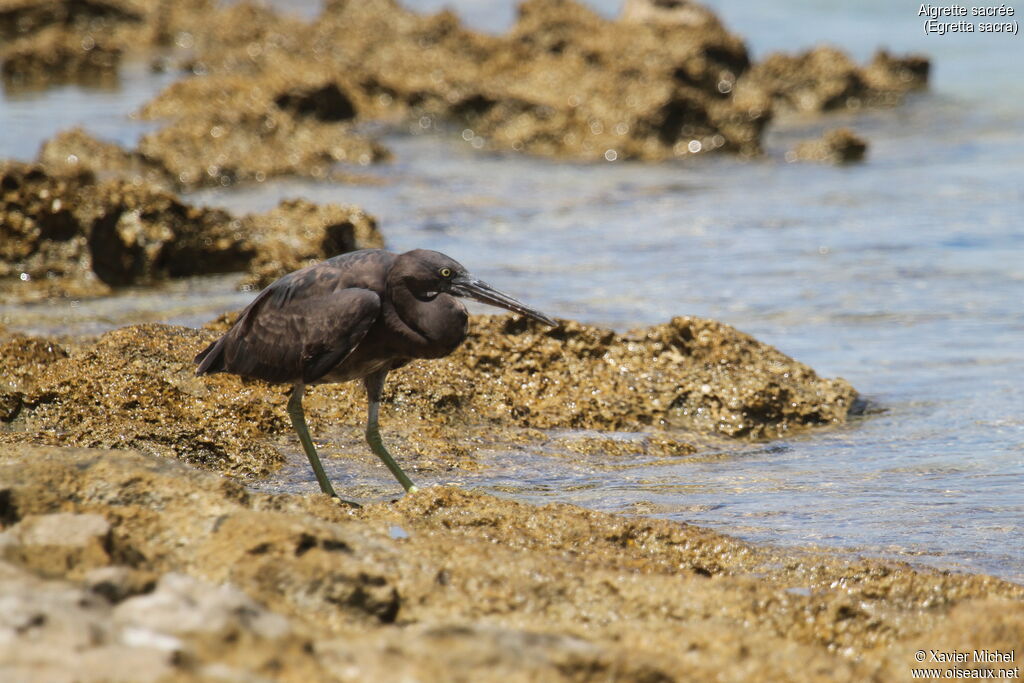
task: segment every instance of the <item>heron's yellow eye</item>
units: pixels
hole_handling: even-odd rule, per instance
[[[451,269],[446,267],[439,270],[440,274],[443,278],[447,278],[451,277],[452,273]]]

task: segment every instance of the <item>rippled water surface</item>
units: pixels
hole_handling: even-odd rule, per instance
[[[712,4],[757,53],[830,41],[864,60],[876,46],[928,52],[935,60],[934,87],[894,110],[777,125],[768,137],[766,159],[746,163],[724,158],[685,164],[569,164],[479,153],[455,135],[388,136],[397,161],[366,172],[380,182],[354,187],[286,180],[228,192],[198,193],[189,199],[242,211],[263,211],[285,197],[360,204],[379,217],[390,247],[399,250],[420,246],[446,251],[490,281],[551,314],[627,329],[689,314],[721,319],[830,375],[843,375],[869,399],[873,410],[842,428],[769,444],[716,446],[712,457],[673,460],[554,457],[543,451],[486,451],[483,471],[440,478],[536,501],[571,501],[603,509],[665,516],[714,527],[757,541],[843,548],[1024,579],[1024,225],[1024,83],[1018,72],[1024,39],[1002,36],[924,37],[914,8],[897,3],[784,2],[765,7],[731,0]],[[30,158],[44,138],[77,121],[100,136],[130,143],[146,128],[124,117],[168,80],[131,67],[118,91],[90,91],[72,87],[0,99],[0,156]],[[161,292],[131,292],[107,301],[0,307],[4,323],[29,330],[89,333],[143,319],[197,324],[250,299],[223,276],[178,283]],[[795,141],[838,125],[849,125],[871,142],[867,163],[842,168],[784,163],[784,153]],[[368,459],[330,459],[331,474],[341,486],[393,487],[387,472]],[[513,15],[489,2],[452,2],[478,27],[499,31]],[[283,441],[296,462],[265,487],[312,491],[316,485],[296,446]],[[422,0],[415,5],[433,10],[439,3]]]

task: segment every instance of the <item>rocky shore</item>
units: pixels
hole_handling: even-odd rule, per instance
[[[229,313],[198,329],[158,324],[132,325],[89,338],[34,337],[0,327],[0,681],[537,681],[888,681],[909,679],[917,651],[1012,650],[1024,642],[1024,587],[994,578],[915,568],[905,563],[751,544],[685,523],[597,512],[570,505],[535,506],[446,484],[392,500],[388,489],[362,484],[339,491],[371,503],[357,510],[318,494],[265,494],[245,487],[254,477],[274,476],[297,449],[284,409],[289,389],[227,375],[195,377],[192,357],[232,322]],[[244,273],[243,287],[258,289],[288,271],[337,253],[385,244],[375,219],[358,207],[286,200],[267,213],[242,215],[196,205],[177,193],[293,175],[348,182],[359,168],[392,159],[378,131],[441,132],[479,151],[581,161],[660,161],[713,153],[759,156],[765,127],[776,117],[892,105],[928,83],[928,59],[880,52],[864,66],[830,46],[753,61],[744,42],[707,9],[685,0],[631,1],[611,20],[571,0],[526,0],[509,31],[493,36],[468,29],[450,12],[421,16],[390,0],[330,0],[317,17],[303,21],[251,3],[142,0],[0,0],[0,76],[10,92],[71,82],[112,86],[128,58],[183,75],[138,112],[160,124],[130,150],[75,128],[47,140],[34,163],[0,162],[0,296],[6,302],[107,296],[123,288],[212,273]],[[413,364],[391,375],[384,397],[383,430],[403,464],[419,482],[482,469],[488,447],[566,460],[645,454],[669,460],[706,457],[709,442],[749,443],[846,426],[865,406],[855,390],[720,322],[685,316],[625,334],[569,320],[550,330],[510,316],[473,316],[468,341],[448,359]],[[313,433],[332,432],[323,457],[349,468],[371,458],[362,441],[363,394],[354,385],[312,388],[305,405]],[[844,163],[862,159],[869,142],[841,128],[793,148],[787,160]]]
[[[902,680],[919,648],[1013,648],[1024,636],[1024,588],[998,579],[917,569],[900,563],[755,546],[687,524],[593,512],[570,505],[533,506],[448,486],[352,510],[319,495],[270,495],[250,492],[238,477],[267,474],[280,466],[286,389],[224,375],[196,378],[190,357],[227,324],[227,315],[202,331],[156,324],[125,328],[91,340],[47,340],[5,331],[0,353],[4,385],[0,395],[0,634],[0,674],[6,680],[104,681],[111,680],[553,680]],[[700,437],[757,438],[842,424],[858,401],[844,381],[826,379],[758,341],[713,321],[685,318],[624,335],[572,322],[550,331],[504,316],[475,318],[468,343],[449,359],[417,363],[394,374],[386,397],[385,430],[410,471],[422,476],[478,467],[474,452],[489,441],[526,447],[615,457],[611,438],[554,436],[549,427],[637,430],[643,438],[616,444],[669,458],[700,455]],[[352,426],[342,458],[360,457],[361,396],[352,387],[317,387],[306,406],[315,431],[331,423]]]
[[[135,451],[1,446],[0,451],[0,597],[0,672],[6,680],[88,681],[327,680],[601,681],[605,680],[906,681],[918,649],[1018,649],[1024,635],[1024,588],[991,578],[920,571],[903,564],[756,547],[685,524],[602,514],[567,505],[536,507],[442,486],[352,512],[321,496],[270,496],[251,493],[234,481]]]

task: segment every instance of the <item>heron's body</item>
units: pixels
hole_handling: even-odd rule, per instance
[[[380,395],[387,373],[419,358],[439,358],[451,354],[467,337],[468,314],[456,296],[467,296],[512,310],[554,326],[554,321],[468,275],[461,265],[441,253],[417,250],[398,255],[382,250],[364,250],[341,255],[286,275],[263,290],[240,315],[230,330],[197,356],[197,374],[223,372],[296,386],[288,410],[323,491],[335,495],[323,471],[307,430],[300,402],[306,385],[364,380],[370,405],[366,439],[407,490],[413,486],[381,443],[376,421]]]
[[[442,358],[456,349],[466,337],[469,322],[465,307],[454,297],[444,292],[424,301],[400,282],[401,272],[394,269],[398,256],[383,250],[361,250],[332,258],[286,275],[263,290],[241,314],[231,330],[198,356],[199,373],[228,372],[271,382],[312,384],[344,382],[363,378],[376,372],[395,370],[416,358]]]

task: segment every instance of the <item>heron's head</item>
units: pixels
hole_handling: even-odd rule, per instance
[[[467,298],[515,312],[551,326],[557,326],[557,322],[537,310],[528,307],[516,299],[475,278],[457,261],[439,252],[420,249],[401,254],[395,264],[401,275],[401,280],[414,296],[421,301],[430,301],[442,293]]]

